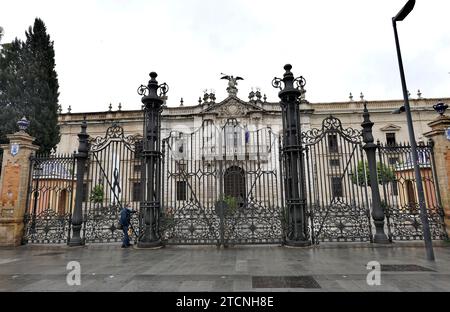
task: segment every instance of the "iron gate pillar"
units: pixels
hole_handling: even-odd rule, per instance
[[[272,82],[273,87],[280,89],[279,95],[282,112],[283,138],[283,143],[282,152],[285,176],[284,179],[285,190],[287,232],[285,233],[286,237],[286,245],[298,247],[302,247],[311,245],[308,225],[306,199],[306,194],[303,151],[301,143],[301,130],[299,106],[300,102],[299,98],[303,95],[306,82],[303,77],[294,78],[291,64],[284,65],[285,72],[283,78],[274,78]]]
[[[151,71],[150,76],[151,78],[147,86],[141,85],[138,89],[138,94],[142,96],[142,102],[144,105],[144,126],[142,155],[141,184],[140,221],[140,232],[138,243],[138,247],[143,248],[151,248],[162,246],[159,227],[159,223],[161,200],[161,162],[162,154],[160,150],[161,130],[161,114],[164,102],[164,97],[168,91],[168,86],[164,83],[159,86],[156,79],[157,73]]]
[[[363,147],[367,155],[369,174],[369,179],[372,197],[372,212],[371,212],[376,231],[373,238],[373,242],[376,243],[388,244],[390,242],[384,230],[385,218],[384,210],[381,204],[381,198],[378,185],[378,179],[376,159],[376,154],[377,146],[374,142],[372,131],[372,128],[374,124],[370,119],[370,115],[367,108],[367,102],[364,102],[363,122],[361,125],[363,129],[363,141],[365,144]]]
[[[88,157],[89,147],[88,140],[89,136],[86,131],[87,126],[85,118],[81,126],[81,130],[78,135],[79,141],[78,153],[74,155],[77,165],[76,182],[76,186],[75,205],[73,214],[71,218],[72,230],[72,236],[67,244],[70,246],[79,246],[84,245],[84,239],[81,238],[81,233],[83,218],[82,212],[83,196],[84,198],[83,189],[83,185],[86,162]]]

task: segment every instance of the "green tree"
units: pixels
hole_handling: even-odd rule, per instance
[[[103,203],[104,197],[104,190],[103,185],[95,185],[91,192],[89,199],[89,200],[95,204],[99,204]]]
[[[352,175],[352,182],[360,186],[365,186],[365,181],[367,177],[368,186],[371,186],[370,179],[370,173],[368,167],[368,162],[359,161],[357,169],[357,175]],[[395,181],[395,175],[393,171],[389,167],[385,165],[378,161],[377,165],[377,169],[378,183],[382,185]]]
[[[22,42],[16,38],[13,42],[6,44],[2,44],[3,48],[0,52],[0,130],[0,143],[7,143],[6,134],[12,133],[17,131],[16,123],[22,116],[26,114],[24,103],[25,76],[26,72],[25,64],[23,55],[24,51],[23,42]]]
[[[5,135],[17,130],[15,123],[24,115],[31,121],[29,133],[36,138],[35,143],[40,146],[40,152],[48,153],[60,140],[59,127],[57,123],[58,109],[59,85],[55,68],[55,59],[54,44],[47,32],[44,22],[40,18],[35,18],[34,25],[25,32],[26,38],[25,42],[16,39],[10,44],[3,48],[0,54],[0,108],[2,112],[2,118],[0,122],[7,121],[0,126],[0,140],[5,140]]]
[[[30,70],[26,80],[27,84],[27,94],[30,107],[30,133],[36,137],[36,142],[40,147],[40,152],[48,152],[57,145],[60,139],[59,127],[57,122],[58,114],[58,109],[59,85],[55,68],[55,59],[54,44],[47,33],[45,23],[40,19],[36,17],[33,27],[30,27],[26,33],[26,39],[25,46],[26,56],[29,60]]]

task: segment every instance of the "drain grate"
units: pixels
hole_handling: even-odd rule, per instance
[[[51,256],[63,254],[63,252],[49,252],[47,253],[37,254],[34,256]]]
[[[386,264],[382,264],[381,267],[381,271],[403,272],[407,272],[420,271],[436,272],[437,271],[422,266],[409,264],[391,265]]]
[[[322,288],[318,283],[313,277],[309,276],[252,276],[252,288]]]

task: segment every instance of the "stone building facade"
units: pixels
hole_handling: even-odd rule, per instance
[[[251,91],[248,100],[243,100],[233,94],[222,100],[217,102],[214,94],[207,94],[194,105],[166,106],[162,113],[162,124],[161,128],[162,138],[168,137],[171,131],[175,130],[187,133],[192,132],[199,128],[205,120],[212,120],[216,126],[223,126],[229,118],[235,118],[241,126],[251,131],[269,126],[275,133],[279,133],[282,127],[281,122],[281,110],[278,102],[267,102],[259,91],[255,92]],[[70,153],[76,150],[78,143],[77,135],[84,117],[86,117],[90,137],[104,136],[107,128],[115,122],[119,123],[127,135],[142,135],[143,123],[143,110],[116,111],[110,110],[105,111],[78,113],[64,113],[59,115],[59,122],[61,133],[61,140],[57,147],[57,153]],[[321,128],[322,120],[331,115],[341,120],[344,127],[361,128],[364,99],[357,101],[352,99],[345,102],[311,103],[301,104],[301,111],[302,131],[314,128]],[[367,106],[371,115],[371,119],[375,124],[373,129],[375,140],[390,144],[409,141],[409,138],[405,114],[392,114],[392,111],[403,105],[403,100],[385,100],[381,101],[367,101]],[[423,134],[431,130],[428,124],[438,116],[432,106],[440,101],[450,102],[450,98],[419,98],[411,98],[410,102],[416,137],[418,141],[425,140]]]

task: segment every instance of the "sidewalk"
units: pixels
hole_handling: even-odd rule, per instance
[[[366,244],[321,244],[320,246],[301,249],[276,246],[241,246],[224,249],[207,246],[170,246],[157,250],[133,249],[121,249],[119,244],[90,245],[72,248],[65,245],[31,245],[14,248],[0,248],[0,291],[150,291],[173,292],[210,291],[230,292],[253,291],[428,291],[436,292],[450,291],[450,243],[434,242],[435,262],[426,262],[423,241],[410,243],[396,243],[390,246],[381,246]],[[369,286],[365,280],[369,271],[366,267],[369,261],[378,261],[382,264],[381,286]],[[69,286],[65,280],[69,272],[66,268],[69,261],[78,261],[81,266],[81,286]]]

